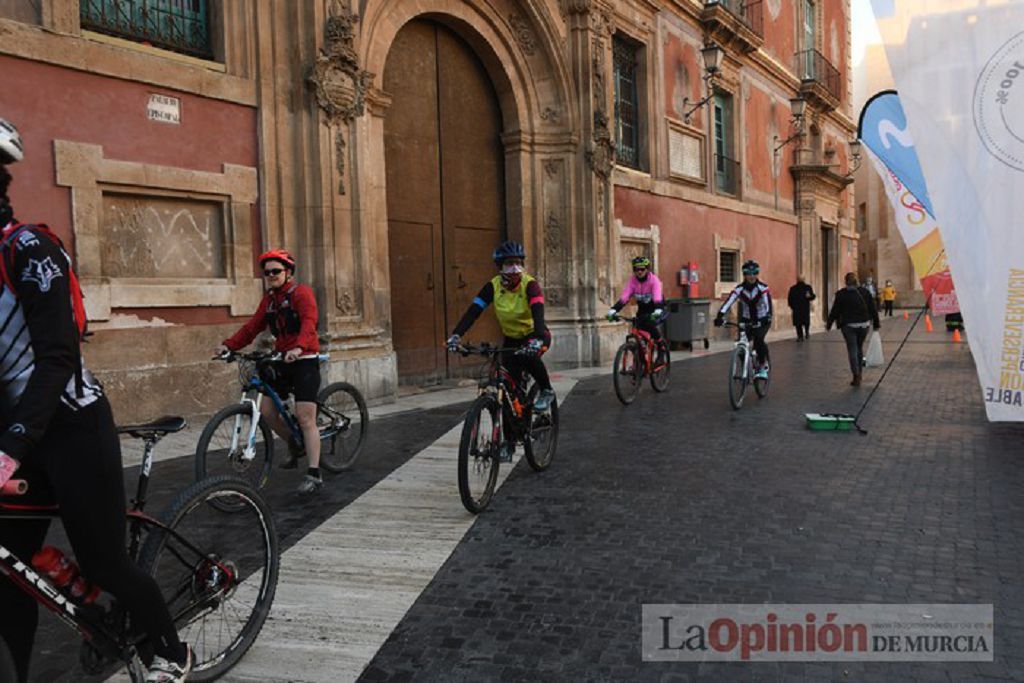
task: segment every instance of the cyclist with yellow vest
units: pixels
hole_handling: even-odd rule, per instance
[[[483,286],[447,341],[448,350],[457,350],[462,336],[469,330],[482,312],[493,303],[495,315],[504,336],[504,347],[517,349],[519,352],[506,352],[501,361],[514,374],[524,371],[534,378],[541,390],[534,403],[535,410],[548,411],[555,396],[546,368],[541,358],[551,345],[551,335],[544,321],[544,299],[539,282],[524,271],[525,249],[521,243],[506,240],[492,254],[500,273]]]

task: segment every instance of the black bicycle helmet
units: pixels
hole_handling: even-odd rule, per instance
[[[742,268],[742,273],[745,275],[758,275],[760,271],[760,267],[757,261],[752,260],[748,260],[743,263]]]
[[[493,252],[492,257],[496,264],[500,266],[506,259],[514,258],[525,259],[526,255],[525,250],[522,244],[514,241],[505,241],[498,246]]]

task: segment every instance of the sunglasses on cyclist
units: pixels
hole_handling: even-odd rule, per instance
[[[272,269],[264,269],[264,276],[269,277],[277,276],[286,269],[280,268],[274,268]]]
[[[646,272],[649,269],[646,267],[635,267],[634,269],[633,267],[633,272],[638,273]]]

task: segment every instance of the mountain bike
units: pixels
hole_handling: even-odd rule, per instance
[[[553,399],[549,410],[541,412],[535,411],[534,403],[540,388],[526,373],[516,377],[502,363],[502,353],[524,353],[523,348],[498,348],[485,343],[478,346],[460,346],[457,352],[465,356],[474,354],[483,356],[490,361],[486,378],[480,382],[478,396],[468,411],[460,440],[458,459],[458,483],[461,500],[468,511],[477,514],[486,508],[492,498],[497,480],[502,449],[512,449],[518,442],[523,445],[525,458],[533,470],[542,471],[549,468],[556,449],[559,423],[557,399]]]
[[[225,407],[213,416],[203,429],[197,447],[195,459],[195,475],[198,480],[220,470],[243,478],[259,490],[266,486],[271,472],[274,452],[273,432],[267,422],[261,419],[261,404],[264,397],[269,399],[288,426],[292,442],[298,449],[303,447],[303,435],[296,417],[270,383],[274,377],[275,365],[283,360],[283,354],[262,352],[240,353],[231,352],[214,358],[230,363],[238,361],[240,381],[243,393],[239,403]],[[321,466],[329,472],[337,473],[351,468],[359,457],[368,432],[369,416],[365,400],[355,387],[345,382],[335,382],[322,389],[317,396],[317,423],[321,440]],[[322,353],[318,358],[324,362],[329,357]]]
[[[747,387],[752,379],[755,391],[759,398],[764,398],[768,392],[770,377],[756,377],[755,367],[759,367],[757,355],[747,335],[747,331],[760,327],[760,323],[737,323],[725,322],[724,326],[738,328],[738,337],[731,356],[729,380],[729,394],[730,402],[734,410],[739,410],[742,405]]]
[[[644,376],[649,376],[652,388],[657,392],[664,392],[668,389],[671,359],[668,345],[664,338],[655,341],[650,334],[638,327],[639,317],[616,316],[616,320],[623,320],[631,324],[626,340],[617,350],[613,366],[613,383],[616,395],[623,404],[629,405],[636,399]]]
[[[127,545],[129,557],[156,579],[183,641],[193,648],[196,662],[188,681],[210,681],[220,677],[236,665],[256,639],[265,622],[276,593],[280,558],[276,528],[269,508],[254,488],[236,477],[220,476],[197,481],[180,493],[159,519],[144,512],[155,445],[167,434],[183,430],[185,419],[168,416],[152,423],[119,427],[118,432],[144,441],[144,452],[136,493],[127,512]],[[132,624],[124,607],[111,597],[84,605],[0,544],[0,573],[84,637],[79,657],[82,668],[91,675],[110,673],[116,664],[125,665],[132,682],[144,681],[146,673],[143,662],[152,656],[152,644]],[[26,519],[60,519],[57,505],[15,504],[13,498],[28,493],[29,481],[9,481],[0,494],[0,524],[13,524]],[[0,653],[0,681],[17,680],[1,667],[9,663],[9,652]],[[230,499],[234,513],[220,512],[214,503]]]

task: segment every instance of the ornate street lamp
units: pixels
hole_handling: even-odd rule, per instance
[[[689,125],[691,115],[710,101],[714,94],[713,81],[719,75],[723,51],[718,45],[711,43],[700,49],[705,67],[705,74],[702,78],[706,95],[690,107],[689,97],[684,98],[683,108],[691,107],[683,113],[683,120]]]
[[[804,135],[804,118],[806,107],[806,101],[800,97],[790,98],[791,114],[790,126],[793,132],[785,140],[779,141],[778,135],[773,136],[773,173],[775,188],[775,208],[778,209],[779,201],[778,185],[779,159],[780,152],[785,146]]]

